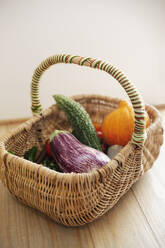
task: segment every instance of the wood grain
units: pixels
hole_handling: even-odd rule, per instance
[[[0,216],[1,220],[0,225],[0,247],[7,248],[38,247],[42,248],[51,247],[81,247],[98,248],[103,247],[107,248],[112,247],[125,247],[129,248],[134,247],[149,247],[154,248],[159,247],[155,238],[152,234],[151,229],[146,220],[140,208],[131,191],[129,191],[127,195],[123,197],[120,201],[114,208],[101,218],[94,222],[85,226],[76,228],[69,228],[59,225],[32,209],[23,205],[16,201],[2,185],[0,185],[1,190],[0,195],[1,202],[0,209]]]
[[[164,164],[165,158],[165,142],[161,148],[161,151],[159,156],[152,170],[148,171],[132,188],[134,194],[144,215],[146,216],[146,220],[150,226],[160,246],[161,247],[165,247],[165,192],[165,162]],[[163,126],[165,127],[165,111],[162,111],[162,115],[164,116],[164,122]]]
[[[65,227],[54,222],[41,214],[35,210],[21,204],[12,196],[4,186],[0,183],[0,248],[48,248],[67,248],[71,247],[90,248],[130,248],[134,247],[141,248],[150,248],[165,247],[165,217],[164,213],[165,205],[165,183],[164,179],[165,171],[164,159],[165,155],[165,146],[163,146],[158,160],[156,161],[153,169],[145,174],[132,188],[118,203],[115,207],[102,217],[94,222],[82,227],[70,228]],[[18,123],[12,123],[0,125],[0,135],[10,131],[18,125]]]

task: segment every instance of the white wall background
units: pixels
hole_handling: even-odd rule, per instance
[[[165,0],[117,0],[111,1],[105,0],[61,1],[51,0],[30,0],[26,1],[20,0],[0,0],[0,113],[0,119],[22,117],[30,116],[30,83],[32,75],[35,68],[42,60],[51,55],[58,53],[67,53],[104,59],[117,66],[125,72],[130,80],[134,82],[141,93],[145,101],[151,103],[156,104],[165,102],[165,84],[164,80],[165,52]],[[47,107],[53,103],[52,94],[59,93],[67,95],[72,95],[84,93],[96,93],[118,97],[125,97],[126,95],[120,87],[117,82],[104,73],[99,71],[73,65],[66,65],[62,64],[55,66],[45,73],[41,81],[41,89],[40,91],[42,104]]]

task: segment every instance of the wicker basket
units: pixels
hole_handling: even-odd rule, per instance
[[[144,107],[138,92],[124,74],[115,67],[107,63],[89,58],[83,58],[78,56],[64,55],[55,55],[42,62],[39,67],[35,70],[32,81],[32,109],[34,116],[20,126],[11,134],[1,139],[0,144],[0,178],[9,191],[21,202],[40,211],[58,222],[68,226],[76,226],[85,224],[90,222],[101,216],[116,204],[120,197],[125,194],[144,172],[152,167],[153,163],[158,156],[163,140],[163,130],[161,125],[159,113],[154,107],[147,105],[146,109],[152,121],[151,125],[145,131],[144,111]],[[65,129],[72,130],[64,113],[55,105],[52,106],[43,112],[42,110],[39,97],[39,83],[42,73],[52,65],[58,63],[71,63],[88,66],[106,71],[116,79],[126,91],[132,103],[135,114],[135,127],[132,139],[116,156],[116,157],[100,169],[95,170],[89,173],[75,174],[77,173],[60,173],[49,169],[41,165],[33,163],[22,158],[24,153],[33,146],[37,146],[39,150],[42,150],[45,142],[54,129]],[[80,95],[73,98],[83,105],[90,115],[93,121],[102,122],[106,114],[117,108],[120,101],[121,100],[97,95]],[[17,155],[12,155],[6,151],[11,150]]]

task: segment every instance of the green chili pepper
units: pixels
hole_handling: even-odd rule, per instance
[[[51,169],[56,171],[60,171],[60,169],[58,165],[52,158],[48,157],[42,162],[43,166],[44,166]]]
[[[61,171],[58,165],[54,160],[54,159],[49,156],[45,156],[47,157],[41,162],[43,166],[44,166],[53,170],[61,172],[59,171]],[[26,159],[33,162],[37,162],[35,160],[37,152],[37,147],[32,147],[31,149],[25,152],[24,157]]]
[[[8,149],[8,153],[9,153],[13,155],[15,155],[15,153],[13,151],[9,150]]]
[[[32,147],[31,149],[25,152],[24,157],[26,159],[32,162],[36,161],[35,160],[35,159],[37,152],[37,147]]]

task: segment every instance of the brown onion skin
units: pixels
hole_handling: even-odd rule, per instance
[[[93,148],[87,146],[79,142],[71,133],[63,131],[58,131],[57,129],[57,132],[53,138],[51,138],[50,145],[51,153],[53,157],[56,161],[63,172],[67,173],[76,172],[74,173],[79,173],[88,172],[94,169],[98,169],[110,161],[109,157],[105,154],[104,153]]]

